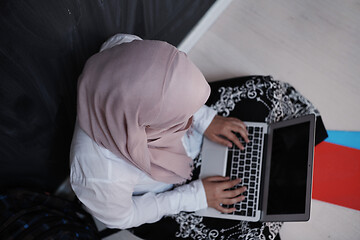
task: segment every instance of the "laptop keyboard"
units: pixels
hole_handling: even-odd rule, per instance
[[[232,190],[243,186],[247,186],[247,191],[243,193],[246,198],[241,202],[231,205],[223,205],[229,208],[235,207],[237,210],[229,214],[254,217],[258,208],[258,195],[260,179],[261,161],[263,147],[263,136],[265,132],[262,127],[256,126],[257,127],[249,126],[247,128],[249,134],[248,137],[251,142],[247,143],[237,134],[238,137],[245,148],[245,150],[241,150],[233,144],[233,147],[228,149],[228,162],[226,176],[230,176],[231,179],[241,178],[243,182],[229,190]]]

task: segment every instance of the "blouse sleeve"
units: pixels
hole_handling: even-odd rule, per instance
[[[183,144],[188,156],[193,159],[197,157],[201,149],[201,147],[203,135],[205,131],[217,113],[216,111],[205,105],[204,104],[193,116],[193,122],[190,128],[186,133],[182,139]]]
[[[165,215],[176,214],[182,211],[195,211],[207,207],[205,192],[201,181],[198,180],[176,188],[170,191],[159,193],[149,192],[140,196],[132,196],[133,187],[124,182],[88,181],[86,185],[73,183],[72,186],[78,197],[86,207],[90,213],[110,228],[117,228],[124,229],[138,226],[145,223],[150,223],[158,221]]]
[[[203,105],[193,116],[193,121],[192,128],[201,134],[203,134],[210,124],[217,113],[216,110],[213,109],[205,105]]]

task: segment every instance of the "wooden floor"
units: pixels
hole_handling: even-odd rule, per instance
[[[217,19],[213,25],[205,32],[189,52],[189,56],[202,71],[209,81],[244,75],[255,74],[272,75],[276,79],[288,82],[301,92],[317,106],[323,116],[326,127],[331,130],[345,130],[360,131],[360,78],[360,0],[354,0],[248,0],[233,0]]]
[[[219,80],[232,77],[255,74],[271,75],[276,79],[289,82],[312,102],[320,111],[326,126],[330,130],[341,130],[360,131],[360,4],[360,0],[222,0],[224,11],[213,11],[206,20],[203,28],[194,33],[195,37],[182,46],[189,56],[202,71],[209,81]],[[360,239],[360,211],[320,201],[312,200],[311,221],[304,223],[285,223],[281,231],[281,236],[283,240],[309,239],[313,240],[328,239]],[[123,232],[117,236],[109,239],[130,239],[128,232]],[[217,16],[211,18],[212,14]]]

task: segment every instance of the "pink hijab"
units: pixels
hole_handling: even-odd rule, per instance
[[[127,160],[156,180],[168,183],[180,183],[190,178],[192,167],[192,160],[187,156],[181,140],[186,130],[190,127],[193,115],[206,101],[210,93],[210,87],[199,70],[188,58],[185,53],[181,52],[174,47],[164,42],[146,40],[140,41],[136,40],[129,43],[124,43],[94,55],[87,62],[79,79],[78,92],[78,119],[80,127],[98,144],[119,157]]]

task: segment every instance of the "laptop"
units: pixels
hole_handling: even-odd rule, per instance
[[[247,186],[247,190],[244,194],[246,199],[234,205],[222,205],[226,207],[236,207],[236,211],[229,214],[222,213],[213,208],[207,208],[195,212],[196,215],[211,217],[255,222],[260,221],[308,221],[310,217],[311,194],[315,128],[315,115],[311,114],[304,116],[271,124],[255,122],[246,122],[250,142],[246,144],[239,134],[238,136],[246,150],[241,150],[233,144],[231,148],[218,144],[204,138],[202,150],[202,163],[200,171],[200,178],[219,175],[228,176],[232,179],[241,178],[242,182],[234,188]]]

